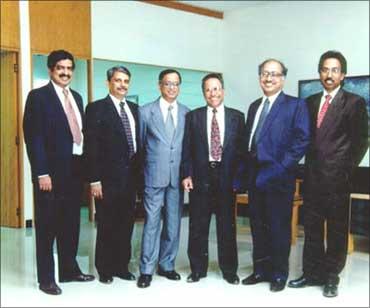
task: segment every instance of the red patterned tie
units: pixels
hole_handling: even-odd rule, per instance
[[[65,111],[69,125],[73,138],[73,142],[77,144],[78,145],[80,145],[82,140],[82,136],[81,131],[78,124],[75,112],[74,112],[69,96],[68,90],[64,88],[63,93],[65,97],[65,102],[64,100],[65,106]]]
[[[331,98],[331,97],[329,94],[325,96],[325,101],[321,108],[321,109],[318,115],[317,122],[317,128],[320,128],[321,125],[327,111],[330,105],[329,103]]]
[[[213,115],[211,125],[211,156],[215,161],[219,161],[221,159],[222,151],[221,143],[220,138],[220,132],[216,116],[217,110],[213,108]]]

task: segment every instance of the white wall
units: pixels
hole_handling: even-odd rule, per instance
[[[97,58],[158,65],[209,71],[221,71],[221,50],[222,20],[153,5],[132,1],[92,1],[92,58]]]

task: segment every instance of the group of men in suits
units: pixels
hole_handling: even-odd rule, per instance
[[[142,240],[138,288],[150,287],[153,272],[174,281],[182,279],[175,269],[175,261],[178,254],[184,189],[189,193],[189,229],[188,250],[191,272],[187,279],[190,284],[208,276],[208,241],[211,216],[215,213],[219,264],[224,280],[231,284],[239,284],[235,217],[233,209],[238,180],[245,177],[242,187],[248,190],[253,247],[253,273],[241,281],[246,286],[266,281],[270,283],[270,290],[276,292],[284,289],[289,275],[290,227],[296,170],[299,161],[306,153],[305,198],[304,212],[305,241],[303,259],[303,277],[289,282],[289,287],[296,288],[314,285],[324,285],[324,296],[336,297],[340,273],[345,264],[349,217],[349,196],[352,171],[359,163],[367,148],[367,113],[364,99],[340,88],[347,70],[345,57],[337,51],[328,51],[322,55],[319,64],[319,72],[324,91],[305,100],[288,95],[282,91],[288,70],[280,60],[268,59],[258,66],[259,81],[264,96],[250,105],[246,122],[243,113],[224,105],[224,81],[221,74],[209,73],[201,80],[206,106],[191,111],[177,100],[182,79],[179,72],[171,68],[159,73],[158,85],[161,96],[153,102],[140,107],[126,100],[132,74],[124,66],[115,66],[107,71],[108,96],[87,106],[85,119],[80,95],[69,88],[74,68],[74,58],[68,51],[58,50],[51,53],[47,59],[51,81],[48,85],[31,91],[27,99],[24,117],[24,133],[34,184],[37,262],[39,288],[46,293],[55,295],[62,293],[54,278],[53,242],[57,241],[60,282],[93,280],[94,276],[82,273],[76,261],[79,231],[80,205],[83,181],[87,178],[97,211],[97,232],[95,262],[100,282],[110,284],[115,276],[127,280],[137,280],[129,270],[136,193],[142,189],[145,218]],[[327,221],[327,247],[324,246],[324,225]]]

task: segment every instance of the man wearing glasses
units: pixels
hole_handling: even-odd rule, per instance
[[[362,97],[341,89],[347,70],[346,60],[340,52],[334,51],[327,51],[320,58],[318,68],[320,78],[324,91],[306,98],[310,114],[312,139],[306,159],[305,189],[304,202],[305,210],[304,223],[305,239],[303,257],[303,275],[299,278],[289,282],[289,287],[296,288],[319,285],[324,285],[323,295],[327,297],[335,297],[338,293],[339,275],[346,263],[349,224],[350,185],[353,169],[360,163],[368,147],[367,132],[367,113],[365,101]],[[325,243],[324,228],[325,220],[327,229],[326,248]]]
[[[253,285],[265,281],[270,281],[270,291],[275,292],[282,291],[285,287],[289,271],[289,256],[290,250],[292,206],[295,187],[296,170],[298,163],[303,156],[309,143],[309,115],[305,101],[288,95],[282,91],[287,73],[287,69],[283,63],[274,59],[267,59],[258,68],[260,85],[263,92],[263,96],[250,105],[246,125],[247,166],[250,219],[253,242],[253,273],[241,282],[245,285]]]
[[[180,73],[173,69],[166,69],[159,74],[159,88],[161,95],[157,100],[140,108],[139,113],[141,152],[144,166],[144,190],[143,201],[146,214],[143,232],[140,265],[140,276],[137,283],[138,287],[143,288],[149,287],[152,279],[152,275],[158,263],[157,274],[171,280],[181,280],[180,276],[175,270],[175,260],[178,252],[183,200],[183,192],[180,186],[179,172],[185,121],[185,116],[189,109],[177,101],[180,89],[181,79]],[[161,230],[161,218],[163,214],[163,224]]]

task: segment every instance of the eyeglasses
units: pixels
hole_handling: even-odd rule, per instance
[[[208,88],[204,89],[205,94],[206,93],[209,93],[213,91],[214,92],[218,92],[222,90],[222,88],[220,87],[214,87],[212,88]]]
[[[271,77],[273,79],[279,78],[280,77],[284,75],[282,73],[274,72],[263,71],[260,73],[260,77],[262,78],[266,78]]]
[[[178,88],[180,84],[179,83],[165,82],[164,83],[160,83],[166,88],[172,88],[170,87]]]
[[[325,67],[321,67],[320,70],[321,73],[328,74],[330,71],[333,74],[337,74],[341,73],[341,69],[337,67],[331,68]]]

